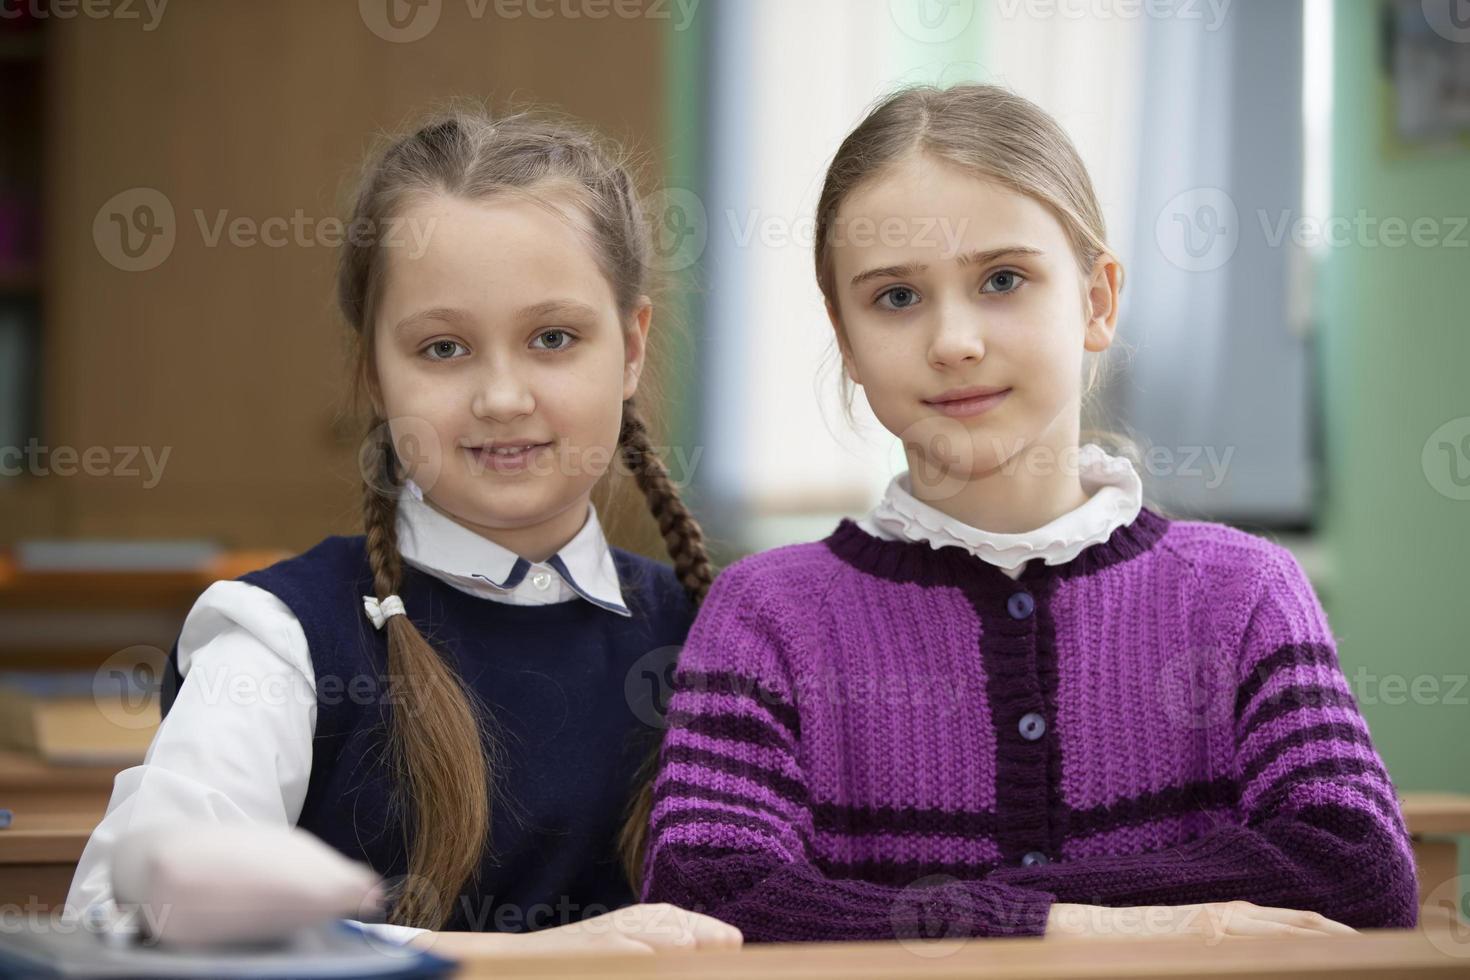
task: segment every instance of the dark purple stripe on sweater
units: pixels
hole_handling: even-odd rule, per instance
[[[1304,708],[1344,707],[1357,711],[1357,704],[1350,692],[1323,685],[1312,684],[1289,687],[1262,698],[1249,718],[1238,730],[1237,743],[1242,745],[1261,726],[1279,717]]]
[[[1337,665],[1337,660],[1331,647],[1322,643],[1292,643],[1275,650],[1252,667],[1247,677],[1237,688],[1235,715],[1237,720],[1244,717],[1253,699],[1274,674],[1281,670],[1298,666],[1319,665]]]
[[[659,780],[653,799],[654,808],[668,799],[677,798],[740,806],[768,813],[779,820],[788,821],[788,815],[776,810],[766,801],[753,795],[732,793],[677,778]]]
[[[717,753],[687,745],[666,744],[663,750],[663,764],[682,763],[711,769],[762,784],[775,793],[801,807],[808,806],[808,796],[805,784],[780,772]]]
[[[926,542],[884,540],[868,534],[853,520],[844,517],[823,543],[844,562],[867,573],[892,581],[965,588],[1005,596],[1018,584],[996,566],[955,545],[934,549]],[[1029,586],[1041,580],[1063,580],[1091,574],[1146,553],[1166,534],[1170,520],[1145,506],[1132,523],[1116,528],[1108,540],[1085,548],[1072,561],[1050,566],[1039,560],[1028,561],[1018,583]]]
[[[1113,830],[1127,825],[1234,806],[1239,800],[1237,782],[1231,777],[1222,777],[1209,781],[1198,781],[1132,797],[1119,799],[1110,803],[1080,810],[1064,809],[1061,819],[1065,836],[1086,836]]]
[[[1333,721],[1295,730],[1269,744],[1257,753],[1241,771],[1240,782],[1242,789],[1248,786],[1267,768],[1281,756],[1292,749],[1311,743],[1337,741],[1353,743],[1371,750],[1373,746],[1370,736],[1363,729],[1351,723]]]
[[[813,863],[813,852],[809,841],[799,828],[785,822],[776,822],[751,814],[738,813],[712,807],[693,806],[668,811],[659,819],[653,822],[649,833],[657,837],[673,828],[693,823],[720,824],[750,830],[767,835],[778,842],[784,844],[794,837],[801,847],[805,861]]]
[[[732,673],[679,670],[675,674],[673,686],[675,691],[685,690],[742,696],[757,704],[790,733],[793,743],[800,739],[800,721],[799,712],[793,704],[779,692],[755,679]]]
[[[1292,789],[1306,782],[1326,777],[1372,775],[1383,781],[1384,785],[1391,785],[1388,775],[1377,762],[1372,760],[1329,758],[1290,770],[1257,797],[1251,809],[1253,813],[1269,816],[1277,810]],[[1373,784],[1356,779],[1347,788],[1368,797],[1391,824],[1402,827],[1400,809]]]
[[[764,723],[753,717],[728,713],[697,713],[674,709],[667,716],[670,727],[679,728],[708,737],[753,744],[794,755],[794,746],[787,731],[782,728]]]

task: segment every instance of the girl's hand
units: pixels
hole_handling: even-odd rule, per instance
[[[1053,904],[1048,917],[1045,938],[1150,938],[1166,936],[1197,935],[1214,940],[1263,936],[1322,936],[1354,934],[1358,931],[1314,912],[1259,906],[1247,901],[1174,906],[1141,906],[1114,908],[1099,906],[1061,903]]]
[[[567,925],[526,933],[427,932],[413,938],[406,945],[452,958],[592,953],[623,953],[645,955],[680,951],[735,949],[741,946],[744,938],[738,929],[716,919],[666,903],[634,905]]]

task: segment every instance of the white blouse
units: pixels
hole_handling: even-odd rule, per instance
[[[1034,530],[1012,534],[995,533],[964,524],[912,495],[907,471],[893,478],[882,500],[858,522],[860,528],[880,539],[929,543],[934,548],[957,546],[996,566],[1012,578],[1018,578],[1029,560],[1040,559],[1050,566],[1073,560],[1084,548],[1107,540],[1115,529],[1133,522],[1142,508],[1142,480],[1129,458],[1111,455],[1093,442],[1079,448],[1077,463],[1084,492],[1090,496],[1083,504]]]
[[[141,764],[118,773],[106,812],[84,848],[66,902],[67,914],[115,914],[109,871],[112,845],[121,835],[150,825],[192,820],[296,826],[310,777],[317,708],[312,661],[303,629],[289,607],[270,591],[233,579],[214,583],[203,592],[186,617],[177,644],[178,666],[184,679]],[[618,615],[629,616],[610,549],[592,504],[582,529],[555,557],[534,564],[437,512],[410,480],[400,493],[397,517],[400,553],[409,564],[468,594],[516,605],[552,604],[582,599]],[[374,923],[366,927],[386,938],[403,941],[424,930]]]

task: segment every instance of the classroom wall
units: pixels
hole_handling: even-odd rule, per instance
[[[438,10],[438,20],[423,38],[372,30],[356,2],[301,3],[296,0],[215,0],[171,5],[149,30],[137,20],[79,16],[47,23],[41,444],[75,450],[142,447],[167,460],[156,486],[126,475],[25,476],[0,482],[0,545],[28,537],[210,537],[234,547],[306,548],[330,533],[358,533],[360,511],[356,454],[364,433],[341,417],[346,381],[346,331],[333,303],[335,250],[314,231],[342,213],[352,176],[374,135],[451,96],[552,104],[631,144],[656,184],[664,163],[666,21],[648,17],[535,17],[517,5],[446,3],[414,10]],[[113,196],[136,187],[162,194],[174,211],[174,249],[156,267],[130,272],[103,252],[93,226]],[[625,494],[602,516],[614,542],[656,555],[662,544],[637,494]],[[242,238],[207,244],[219,220],[298,220],[305,231],[288,230],[282,248]]]
[[[1367,672],[1353,689],[1399,790],[1470,790],[1470,653],[1466,614],[1470,580],[1470,500],[1452,499],[1435,488],[1450,483],[1446,461],[1427,468],[1421,457],[1427,440],[1445,421],[1470,416],[1470,329],[1470,249],[1463,244],[1470,231],[1461,230],[1458,247],[1388,247],[1370,235],[1328,250],[1320,291],[1320,324],[1328,464],[1324,538],[1334,575],[1326,607],[1350,681],[1358,670]],[[1363,208],[1370,216],[1443,219],[1470,215],[1470,149],[1401,157],[1384,149],[1388,88],[1379,63],[1376,2],[1336,3],[1332,214],[1351,219]],[[1397,690],[1380,680],[1392,674],[1403,678],[1408,691]],[[1417,678],[1423,695],[1437,689],[1440,696],[1415,698],[1411,689]]]

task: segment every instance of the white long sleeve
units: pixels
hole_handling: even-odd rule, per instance
[[[93,832],[80,859],[66,903],[69,912],[84,913],[90,906],[113,904],[110,870],[113,844],[125,833],[190,820],[294,826],[300,817],[310,776],[317,709],[312,665],[304,632],[291,610],[272,593],[241,581],[220,581],[209,586],[188,613],[178,641],[178,665],[184,680],[142,763],[118,773],[105,816]],[[422,930],[372,924],[367,929],[401,942]]]

